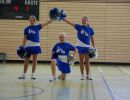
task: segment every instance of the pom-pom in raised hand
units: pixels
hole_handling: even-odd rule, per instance
[[[65,11],[61,9],[57,8],[52,8],[49,12],[49,16],[51,20],[56,20],[60,21],[65,19],[67,15]]]

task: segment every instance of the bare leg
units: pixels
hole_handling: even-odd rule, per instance
[[[25,79],[26,77],[26,73],[27,71],[30,58],[26,58],[24,62],[24,66],[23,73],[19,78],[20,79]]]
[[[28,66],[30,60],[30,56],[28,59],[27,57],[25,61],[24,62],[24,69],[23,73],[25,74],[27,72]]]
[[[36,79],[35,74],[37,63],[37,54],[34,54],[32,60],[32,72],[31,79]]]
[[[66,80],[66,75],[67,74],[63,73],[60,75],[62,76],[62,80]]]
[[[37,61],[37,54],[34,54],[32,60],[32,64],[33,62],[32,67],[32,73],[35,73],[36,69]]]
[[[84,80],[84,54],[80,54],[79,52],[80,65],[81,76],[81,80]]]
[[[80,66],[80,70],[82,75],[84,75],[84,55],[79,53]]]
[[[54,59],[52,59],[51,62],[51,66],[52,76],[55,77],[56,75],[56,63]]]
[[[53,75],[52,79],[48,80],[51,82],[55,81],[56,79],[56,63],[55,59],[52,59],[51,61],[51,65],[52,77]]]
[[[90,68],[89,70],[90,65],[89,61],[89,57],[86,53],[85,56],[85,64],[86,74],[89,75],[89,72]]]
[[[92,80],[92,78],[90,76],[90,66],[89,57],[86,53],[85,55],[85,63],[86,75],[87,73],[86,77],[88,80]]]

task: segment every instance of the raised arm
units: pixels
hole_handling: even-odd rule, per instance
[[[52,24],[52,20],[50,20],[45,23],[43,23],[41,24],[42,28],[50,24],[51,22]]]
[[[71,22],[66,19],[63,20],[63,21],[72,26],[75,27],[75,24]]]

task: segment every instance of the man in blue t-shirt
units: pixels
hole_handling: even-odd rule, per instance
[[[52,58],[51,62],[52,76],[53,76],[51,80],[50,78],[50,81],[55,81],[56,79],[56,64],[59,70],[60,72],[61,70],[61,75],[59,77],[60,79],[65,80],[66,78],[66,74],[70,73],[71,72],[69,62],[68,64],[68,59],[70,51],[73,51],[73,57],[75,56],[76,52],[76,47],[75,47],[71,44],[67,42],[66,41],[66,35],[65,33],[61,33],[59,36],[59,38],[60,42],[56,43],[53,48],[52,51]]]
[[[65,22],[69,24],[74,27],[77,31],[77,47],[79,55],[80,63],[81,76],[81,80],[84,80],[85,79],[84,74],[84,69],[86,69],[86,79],[92,80],[91,76],[90,78],[89,63],[89,56],[88,52],[89,54],[90,45],[90,41],[91,39],[92,47],[93,48],[95,48],[94,41],[94,32],[92,27],[90,27],[90,25],[88,23],[88,19],[85,15],[82,19],[82,25],[79,24],[75,24],[71,22],[66,19],[64,19],[64,23]],[[84,62],[85,60],[85,64]]]
[[[29,23],[30,23],[24,30],[23,46],[25,47],[28,52],[30,56],[30,57],[27,57],[24,62],[24,67],[23,74],[18,78],[20,79],[24,79],[26,78],[26,74],[28,67],[29,61],[31,57],[32,55],[32,72],[31,79],[36,79],[35,74],[36,67],[37,61],[37,55],[41,53],[40,40],[40,30],[44,27],[51,23],[53,21],[51,20],[50,20],[45,23],[40,24],[36,24],[36,17],[32,15],[32,16],[29,17]]]

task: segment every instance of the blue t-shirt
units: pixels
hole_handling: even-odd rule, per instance
[[[86,26],[77,24],[75,24],[75,28],[77,31],[77,37],[79,41],[87,45],[90,45],[90,38],[93,34],[94,36],[94,31],[93,30],[90,26]]]
[[[40,31],[42,27],[41,28],[41,24],[39,24],[37,25],[29,26],[24,29],[24,35],[26,36],[27,40],[31,40],[29,41],[40,43],[40,35],[39,31]]]
[[[56,59],[58,68],[62,73],[70,73],[71,72],[70,68],[70,64],[69,66],[67,58],[69,56],[69,52],[72,51],[74,51],[76,48],[72,45],[69,43],[65,43],[67,42],[63,43],[57,43],[54,47],[53,46],[52,53],[56,53],[57,57],[55,56],[51,59]]]
[[[58,55],[64,55],[68,56],[70,51],[74,51],[75,49],[75,47],[69,43],[65,42],[66,43],[58,43],[53,47],[52,51],[54,54],[54,52]]]

